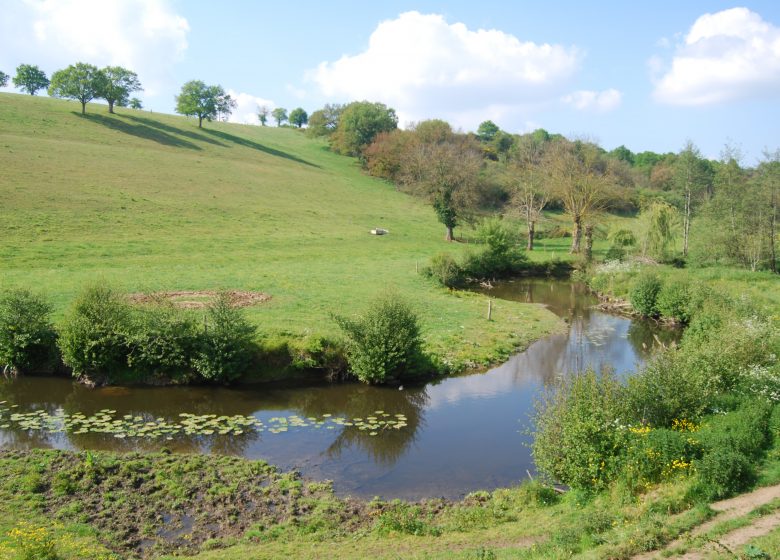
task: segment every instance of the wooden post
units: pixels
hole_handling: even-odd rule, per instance
[[[419,262],[420,261],[416,260],[415,265],[415,270],[419,275]]]
[[[492,320],[492,299],[489,298],[488,301],[488,305],[487,320],[490,321]]]

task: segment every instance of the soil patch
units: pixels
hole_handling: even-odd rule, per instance
[[[187,309],[197,309],[204,308],[211,304],[221,292],[214,290],[202,290],[198,291],[164,291],[149,293],[129,294],[128,299],[135,304],[144,304],[164,302],[170,303],[176,307]],[[228,296],[233,307],[247,307],[263,303],[271,299],[270,295],[260,292],[237,290],[229,290],[225,292]]]

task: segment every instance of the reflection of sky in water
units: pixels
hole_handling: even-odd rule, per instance
[[[173,441],[118,440],[107,434],[47,434],[0,429],[0,447],[41,447],[107,449],[159,449],[162,445],[175,451],[225,453],[263,459],[284,468],[298,468],[307,476],[334,480],[337,491],[346,494],[389,497],[457,496],[476,489],[510,485],[526,476],[526,469],[533,470],[527,433],[535,395],[557,376],[589,367],[612,367],[618,375],[631,371],[646,358],[655,331],[647,325],[590,310],[593,300],[579,288],[563,282],[534,281],[500,285],[491,293],[495,297],[548,304],[552,310],[570,320],[570,332],[535,342],[529,349],[486,373],[441,379],[421,387],[385,388],[355,384],[275,385],[235,388],[180,387],[162,388],[109,388],[90,390],[62,379],[31,378],[0,384],[0,399],[19,404],[19,411],[43,408],[52,413],[58,410],[91,414],[103,408],[117,409],[117,413],[176,419],[181,412],[224,415],[253,415],[267,422],[273,416],[317,416],[328,414],[365,418],[378,410],[407,415],[409,427],[373,436],[353,428],[294,428],[280,434],[256,433],[225,437],[178,437]]]

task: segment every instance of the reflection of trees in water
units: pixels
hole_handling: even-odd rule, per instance
[[[631,323],[628,330],[628,340],[632,345],[637,354],[646,360],[652,355],[653,351],[659,348],[658,342],[655,337],[665,346],[668,346],[679,342],[682,332],[680,329],[670,328],[665,328],[650,321],[634,319]]]
[[[354,447],[363,449],[375,462],[390,466],[395,463],[415,440],[418,431],[424,424],[423,412],[428,400],[425,387],[408,388],[402,391],[393,388],[370,386],[351,383],[325,387],[318,391],[304,391],[296,393],[291,405],[305,416],[320,416],[324,414],[343,415],[349,419],[376,416],[375,412],[381,410],[391,415],[400,414],[405,415],[407,425],[400,429],[390,428],[381,431],[375,436],[369,436],[370,430],[361,430],[356,426],[344,426],[326,452],[330,458],[339,457],[344,450]]]

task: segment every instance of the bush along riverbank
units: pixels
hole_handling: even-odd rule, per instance
[[[686,326],[680,345],[662,350],[643,369],[619,381],[607,372],[589,371],[565,378],[541,401],[536,417],[536,431],[533,451],[537,466],[551,478],[584,491],[602,490],[616,483],[637,491],[656,483],[684,478],[694,481],[689,490],[692,498],[718,498],[747,489],[757,478],[757,469],[780,433],[780,334],[775,313],[743,298],[735,298],[700,282],[673,275],[663,277],[656,268],[609,264],[596,269],[589,280],[590,287],[603,294],[628,298],[636,313],[652,317],[664,317]]]
[[[548,312],[531,307],[528,315],[515,311],[503,315],[502,326],[495,321],[484,320],[483,344],[461,345],[457,326],[450,325],[447,348],[430,349],[418,313],[406,299],[394,291],[379,294],[356,315],[331,317],[333,329],[342,335],[293,337],[268,334],[248,321],[233,292],[212,293],[207,301],[198,303],[199,309],[182,308],[165,295],[126,295],[106,285],[93,285],[83,290],[55,326],[52,319],[52,307],[42,296],[23,289],[0,292],[0,366],[6,376],[37,374],[70,374],[86,384],[166,384],[260,382],[312,375],[334,379],[352,379],[375,384],[393,384],[429,378],[502,361],[537,338],[562,328],[552,316],[550,322],[535,317]],[[484,297],[467,291],[447,295],[457,301]],[[504,332],[512,325],[529,323],[525,330]],[[516,305],[508,301],[503,307]]]

